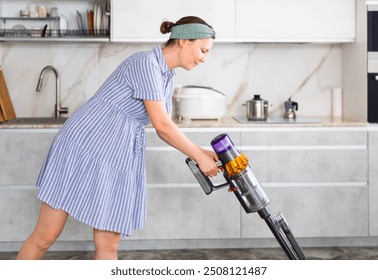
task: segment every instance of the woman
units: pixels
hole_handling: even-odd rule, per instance
[[[170,116],[173,85],[174,68],[179,67],[189,70],[204,62],[206,54],[212,49],[215,31],[199,17],[185,17],[174,23],[167,21],[163,22],[160,29],[163,34],[171,33],[170,38],[163,47],[156,46],[152,51],[136,53],[123,61],[104,83],[93,97],[70,117],[56,135],[37,179],[38,197],[42,202],[39,217],[35,228],[18,253],[17,259],[40,259],[61,233],[69,215],[93,228],[93,237],[95,248],[94,259],[116,259],[120,238],[131,235],[132,231],[142,229],[146,216],[145,142],[144,126],[151,122],[161,139],[197,162],[202,172],[208,176],[214,176],[219,172],[214,161],[218,160],[214,152],[205,150],[191,142],[175,125]]]

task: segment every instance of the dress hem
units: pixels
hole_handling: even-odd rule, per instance
[[[71,217],[78,221],[79,222],[84,224],[94,229],[105,231],[108,231],[118,233],[120,234],[122,238],[129,237],[133,236],[132,235],[132,232],[135,231],[142,230],[143,228],[144,227],[139,227],[131,229],[129,232],[125,233],[119,230],[116,230],[108,228],[103,228],[95,226],[90,223],[83,220],[84,219],[79,218],[68,210],[63,207],[59,207],[54,205],[52,205],[52,203],[47,201],[47,200],[38,196],[38,199],[52,208],[56,210],[61,210],[65,212]]]

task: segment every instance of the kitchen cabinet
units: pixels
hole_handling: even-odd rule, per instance
[[[20,10],[29,10],[31,3],[23,0],[0,0],[0,41],[16,41],[39,42],[47,42],[64,41],[73,42],[77,41],[84,42],[109,42],[110,38],[110,33],[109,29],[110,23],[110,0],[82,0],[78,1],[68,0],[61,0],[57,2],[48,0],[41,3],[35,3],[36,8],[43,5],[49,14],[51,8],[57,8],[57,15],[51,16],[47,13],[47,17],[32,17],[28,16],[22,17],[19,14]],[[88,11],[93,10],[93,16],[89,16]],[[88,18],[94,19],[89,21]]]
[[[252,168],[262,184],[270,200],[269,208],[273,211],[279,211],[283,213],[295,235],[300,238],[323,237],[352,237],[357,236],[364,237],[369,236],[369,212],[368,145],[368,135],[365,128],[346,129],[334,128],[318,130],[310,128],[306,129],[253,131],[241,132],[241,149],[249,159]],[[270,232],[257,215],[249,217],[243,215],[241,227],[243,238],[266,238]]]
[[[57,131],[54,129],[37,129],[33,130],[23,129],[17,130],[0,130],[0,164],[1,168],[0,175],[0,211],[3,215],[0,215],[0,242],[23,242],[32,231],[38,218],[40,203],[36,196],[37,191],[34,185],[36,177],[49,147]],[[69,220],[62,235],[59,240],[90,240],[92,237],[92,232],[90,228],[71,218]]]
[[[235,36],[237,41],[250,42],[353,42],[355,38],[355,0],[253,0],[236,0],[235,22]]]
[[[112,0],[112,9],[111,40],[115,42],[134,42],[143,41],[164,42],[168,40],[169,34],[161,35],[160,26],[165,19],[174,22],[185,16],[195,15],[200,17],[213,26],[216,32],[217,41],[234,41],[234,28],[235,16],[234,12],[235,0],[181,0],[177,1],[165,0]]]
[[[159,27],[164,18],[175,21],[184,16],[191,15],[200,16],[213,26],[217,33],[217,42],[352,42],[355,38],[355,0],[252,0],[182,0],[178,1],[160,0],[113,0],[111,35],[111,40],[116,42],[153,41],[165,42],[169,36],[162,35],[159,31]]]
[[[328,127],[272,127],[250,128],[241,127],[195,128],[182,128],[183,132],[196,143],[210,150],[210,141],[220,133],[228,133],[238,149],[248,157],[252,169],[270,200],[268,207],[273,212],[279,211],[283,213],[296,237],[300,238],[319,240],[330,237],[367,238],[375,238],[378,234],[378,225],[376,221],[378,179],[376,170],[377,166],[378,128],[372,131],[364,127]],[[209,195],[205,194],[185,163],[185,156],[162,141],[152,128],[146,128],[147,146],[146,154],[147,166],[148,217],[144,230],[135,232],[129,240],[141,242],[172,240],[176,242],[194,242],[202,240],[223,240],[226,244],[228,240],[251,240],[268,239],[277,245],[265,222],[256,213],[246,214],[234,195],[225,189],[218,190]],[[0,164],[1,168],[0,185],[0,208],[1,214],[0,242],[23,241],[33,229],[37,218],[40,204],[37,198],[34,183],[40,167],[57,129],[10,129],[2,128],[0,132]],[[90,228],[71,218],[58,241],[90,241],[92,237]],[[217,176],[216,183],[223,182],[223,176]]]
[[[369,234],[373,236],[378,236],[378,124],[370,124],[369,127],[369,186],[370,191],[369,198],[369,206],[370,210],[369,223],[370,225],[369,230]]]

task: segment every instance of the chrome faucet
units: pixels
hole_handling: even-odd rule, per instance
[[[51,70],[55,73],[56,79],[56,95],[55,114],[55,118],[60,118],[61,116],[61,114],[65,114],[68,113],[68,108],[66,107],[61,107],[60,100],[60,82],[59,75],[57,69],[52,66],[46,66],[41,72],[39,78],[36,90],[38,92],[40,92],[42,85],[44,76],[47,70]]]

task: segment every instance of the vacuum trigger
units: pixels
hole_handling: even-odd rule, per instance
[[[231,186],[230,186],[228,190],[228,192],[236,192],[238,190],[237,187]]]

